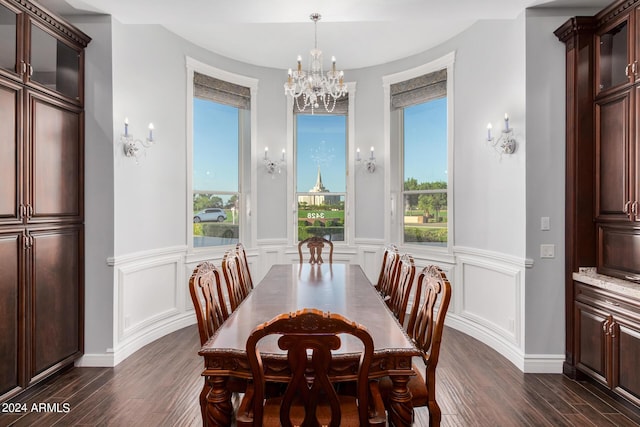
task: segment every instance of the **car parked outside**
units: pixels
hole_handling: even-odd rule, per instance
[[[201,211],[194,215],[193,220],[194,223],[205,222],[224,222],[227,218],[226,212],[222,209],[218,208],[208,208]]]

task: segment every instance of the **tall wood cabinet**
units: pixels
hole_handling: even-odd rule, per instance
[[[83,199],[84,183],[84,115],[83,111],[84,63],[84,49],[91,40],[88,36],[41,8],[38,4],[25,0],[0,0],[0,292],[3,296],[0,300],[0,401],[6,400],[53,373],[73,363],[83,353],[84,283]]]
[[[564,372],[572,377],[590,377],[640,407],[640,327],[640,0],[618,0],[594,16],[572,18],[554,32],[566,46],[566,262],[565,293],[566,299],[566,357]]]

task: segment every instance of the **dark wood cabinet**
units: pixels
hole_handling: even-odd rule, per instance
[[[640,363],[640,305],[637,300],[575,281],[576,291],[575,313],[576,361],[577,367],[608,388],[623,396],[636,405],[640,405],[640,372],[637,368]]]
[[[11,0],[0,0],[0,35],[0,73],[43,91],[65,98],[71,102],[81,104],[83,100],[83,90],[84,48],[88,42],[87,36],[59,19],[46,13],[34,2]]]
[[[575,281],[573,276],[581,277],[581,268],[588,267],[589,275],[598,276],[597,281],[623,280],[626,286],[640,290],[640,182],[640,0],[617,0],[595,16],[573,17],[554,32],[566,46],[566,146],[565,259],[566,357],[563,371],[573,378],[590,377],[640,407],[640,375],[636,373],[639,361],[640,299],[614,293]]]
[[[71,363],[82,354],[84,339],[84,247],[83,232],[84,210],[84,173],[83,52],[90,39],[86,35],[43,10],[37,4],[22,0],[0,0],[0,291],[4,294],[0,306],[0,401],[6,400]]]

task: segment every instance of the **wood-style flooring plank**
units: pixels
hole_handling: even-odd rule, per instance
[[[199,347],[198,328],[194,325],[168,335],[144,347],[114,368],[74,368],[42,383],[15,398],[14,402],[33,403],[69,403],[69,413],[30,413],[18,415],[0,414],[0,426],[70,426],[113,426],[117,427],[156,426],[198,427],[202,425],[198,399],[203,383],[203,360],[197,354]],[[640,426],[640,410],[614,399],[593,384],[573,381],[563,375],[545,374],[524,374],[506,359],[487,346],[457,330],[445,327],[438,370],[436,395],[442,410],[442,427],[545,426],[618,426],[625,427]],[[427,408],[415,408],[415,426],[427,426],[429,418]]]

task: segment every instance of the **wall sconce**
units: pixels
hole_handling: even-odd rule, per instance
[[[370,150],[370,155],[368,159],[363,160],[361,157],[359,148],[357,148],[356,153],[356,162],[361,165],[370,173],[371,173],[375,172],[376,166],[376,160],[374,156],[374,147],[372,146]]]
[[[281,170],[285,163],[285,149],[282,149],[281,160],[273,160],[269,158],[268,153],[268,147],[265,147],[264,160],[263,160],[267,173],[272,175],[272,178],[275,178],[274,174],[276,171],[279,175],[281,172]]]
[[[149,132],[145,140],[135,139],[133,135],[129,133],[128,126],[129,128],[128,118],[125,118],[124,125],[124,133],[120,139],[123,145],[123,150],[126,157],[135,157],[137,163],[138,158],[141,148],[148,148],[155,143],[153,136],[154,127],[153,123],[149,123],[148,128]]]
[[[512,154],[516,151],[517,143],[513,135],[513,129],[509,127],[509,116],[505,112],[504,120],[505,126],[500,135],[497,139],[492,136],[492,124],[488,122],[487,129],[487,136],[486,141],[497,151],[501,154]]]

